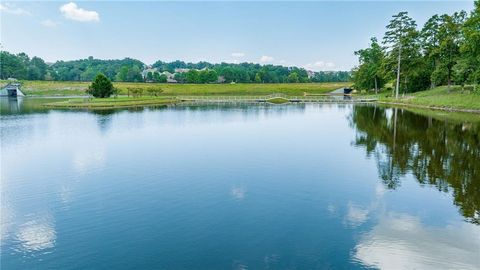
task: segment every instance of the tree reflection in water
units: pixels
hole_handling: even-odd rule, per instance
[[[374,156],[376,160],[380,177],[387,188],[395,189],[400,186],[402,177],[411,172],[420,184],[434,185],[439,191],[452,193],[455,205],[459,208],[463,216],[471,223],[480,224],[480,124],[448,120],[441,120],[416,114],[403,109],[372,106],[355,106],[350,117],[350,124],[356,131],[355,145],[365,148],[368,157]]]

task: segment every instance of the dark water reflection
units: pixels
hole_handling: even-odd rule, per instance
[[[476,116],[432,115],[391,108],[329,104],[291,105],[183,105],[167,107],[98,111],[49,110],[38,105],[45,101],[25,99],[22,103],[1,102],[0,128],[1,150],[1,213],[0,269],[480,269],[479,182],[479,135],[480,118]]]
[[[396,190],[401,184],[401,179],[411,172],[420,185],[434,185],[439,191],[451,193],[454,199],[453,203],[458,206],[462,215],[470,222],[480,225],[480,125],[475,123],[441,120],[436,119],[430,116],[424,116],[400,109],[389,109],[378,107],[358,106],[353,109],[350,119],[351,124],[357,131],[355,145],[364,147],[368,156],[374,156],[377,162],[378,172],[386,188]]]

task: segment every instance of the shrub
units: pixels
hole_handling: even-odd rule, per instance
[[[147,93],[151,96],[157,96],[162,92],[164,91],[162,89],[157,87],[152,87],[154,88],[149,88],[147,89]]]
[[[100,73],[98,73],[91,85],[88,88],[87,93],[97,98],[107,98],[111,96],[114,92],[114,88],[113,85],[109,79],[104,75]]]
[[[480,86],[478,85],[474,85],[473,87],[473,91],[471,91],[475,94],[480,95]]]
[[[129,93],[134,97],[138,97],[143,95],[143,89],[141,88],[128,88]]]

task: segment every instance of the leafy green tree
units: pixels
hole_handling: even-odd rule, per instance
[[[356,87],[360,89],[367,89],[365,90],[375,89],[375,93],[378,93],[378,89],[382,87],[386,83],[383,74],[382,65],[385,57],[383,50],[376,38],[371,38],[371,44],[369,48],[357,51],[355,53],[359,58],[360,65],[354,74],[354,82]]]
[[[118,88],[114,87],[113,86],[113,90],[112,95],[115,97],[113,98],[117,98],[120,92],[120,90]]]
[[[352,76],[351,72],[347,71],[318,71],[320,72],[315,72],[312,78],[311,79],[312,82],[347,82],[351,80],[351,76]]]
[[[436,69],[440,58],[439,54],[440,38],[440,31],[441,19],[439,15],[435,14],[427,21],[420,32],[420,36],[424,57],[427,63],[428,70],[432,72]],[[431,83],[431,88],[434,88],[436,85],[433,79]]]
[[[445,14],[441,16],[441,23],[439,29],[439,44],[438,48],[439,62],[434,73],[440,75],[432,78],[432,80],[442,84],[447,83],[450,89],[452,82],[453,68],[460,56],[460,43],[463,38],[462,35],[462,29],[466,16],[465,12],[457,12],[450,16]]]
[[[236,77],[236,70],[232,67],[228,66],[226,67],[222,67],[219,71],[219,72],[224,78],[227,83],[229,83],[235,81]]]
[[[289,74],[288,77],[288,82],[291,83],[297,83],[299,82],[299,78],[297,73],[295,72],[293,72]]]
[[[80,76],[82,81],[92,81],[96,76],[99,72],[95,67],[88,67]]]
[[[0,78],[3,79],[11,78],[22,79],[27,79],[27,69],[22,59],[15,55],[1,50],[0,55]]]
[[[468,63],[470,62],[465,58],[462,58],[457,61],[457,62],[453,68],[453,73],[455,80],[456,83],[462,86],[462,89],[464,89],[465,85],[469,80],[470,75],[475,73],[474,67]]]
[[[160,80],[160,74],[158,72],[154,72],[153,75],[153,79],[152,77],[153,82],[159,82]]]
[[[140,68],[136,65],[135,65],[129,69],[126,77],[127,81],[132,82],[143,82],[143,77],[142,77]]]
[[[218,81],[218,75],[216,71],[214,70],[208,70],[207,75],[207,83],[214,83]]]
[[[105,75],[101,73],[97,75],[95,79],[89,87],[87,91],[87,93],[97,98],[107,98],[111,96],[114,92],[114,88],[112,83]]]
[[[258,71],[255,76],[255,82],[257,83],[261,83],[262,82],[261,75]]]
[[[186,82],[189,83],[200,83],[200,76],[198,71],[194,69],[190,69],[186,74]]]
[[[203,83],[201,84],[208,83],[208,71],[206,70],[202,70],[198,72],[198,78],[199,76],[198,83]]]
[[[47,65],[44,61],[44,60],[40,58],[35,56],[29,61],[28,72],[28,79],[31,80],[44,80],[47,72]]]
[[[198,72],[198,83],[213,83],[217,81],[218,77],[217,73],[213,70],[200,70],[202,71]]]
[[[144,92],[143,88],[137,87],[130,87],[132,88],[127,88],[129,95],[131,94],[133,98],[134,97],[141,97],[143,94],[143,90]]]
[[[186,81],[186,73],[175,73],[174,77],[174,81],[175,80],[179,83],[185,83]]]
[[[393,16],[393,18],[387,26],[387,31],[385,34],[383,42],[389,50],[387,52],[387,56],[391,63],[397,61],[396,76],[396,82],[395,95],[398,99],[400,85],[401,73],[401,68],[402,60],[409,56],[410,52],[407,50],[412,50],[412,47],[414,47],[415,40],[419,33],[416,30],[416,23],[412,18],[408,16],[408,12],[401,12]],[[402,51],[404,55],[402,59]]]
[[[460,51],[461,51],[462,59],[461,65],[463,65],[463,68],[457,68],[469,73],[467,77],[469,82],[476,84],[480,83],[480,1],[476,0],[474,3],[474,9],[471,13],[469,17],[465,22],[463,27],[464,41],[461,46]]]
[[[151,96],[159,96],[160,93],[163,92],[162,88],[156,87],[151,87],[146,89],[147,93]]]
[[[166,83],[168,78],[167,77],[165,74],[161,74],[160,76],[159,74],[158,81],[160,83]]]
[[[148,82],[152,82],[154,78],[153,77],[153,73],[152,72],[148,72],[146,78],[146,79]]]
[[[116,76],[116,81],[120,81],[124,82],[127,81],[127,77],[128,71],[129,70],[128,66],[122,66]]]

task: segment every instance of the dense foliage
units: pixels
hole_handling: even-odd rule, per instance
[[[89,87],[87,91],[87,93],[95,97],[100,98],[107,98],[114,94],[114,88],[112,83],[104,74],[100,73],[96,75],[95,79]]]
[[[19,79],[38,80],[43,80],[47,73],[48,66],[42,59],[38,57],[33,57],[31,60],[25,53],[21,53],[16,55],[6,52],[2,51],[0,55],[0,79],[6,79],[12,77]]]
[[[213,71],[224,79],[226,83],[234,82],[243,83],[287,83],[308,82],[312,81],[317,82],[326,82],[328,78],[331,81],[349,81],[349,72],[319,72],[314,75],[318,76],[310,76],[305,69],[294,67],[288,67],[277,65],[263,65],[251,63],[244,63],[236,64],[228,63],[212,64],[207,62],[191,63],[186,63],[182,61],[176,61],[169,63],[158,61],[152,65],[160,71],[167,71],[172,73],[179,69],[184,69],[209,70]],[[196,74],[192,72],[191,74],[187,74],[186,82],[191,83],[204,83],[205,80],[195,79]],[[186,80],[179,75],[178,78],[181,81]],[[328,76],[322,75],[327,73]]]
[[[58,61],[51,66],[50,73],[53,80],[66,81],[90,81],[94,79],[97,74],[101,73],[111,80],[118,81],[139,82],[143,81],[141,72],[142,72],[144,64],[138,60],[127,58],[120,60],[106,60],[94,59],[92,56],[87,59],[68,61]]]
[[[127,58],[120,60],[103,60],[91,58],[69,61],[61,61],[48,65],[40,58],[34,56],[31,60],[24,52],[16,55],[7,52],[1,52],[1,60],[0,79],[10,78],[34,80],[79,81],[92,81],[100,72],[112,81],[135,82],[156,82],[165,83],[169,78],[164,73],[169,73],[174,75],[171,79],[179,83],[214,83],[218,82],[227,83],[235,82],[240,83],[289,83],[324,82],[344,82],[350,80],[350,71],[336,71],[308,72],[303,68],[274,65],[263,65],[251,63],[242,63],[238,64],[224,63],[214,64],[206,62],[186,63],[182,61],[166,62],[158,61],[152,65],[152,69],[147,69],[146,65],[138,60]]]
[[[456,12],[452,14],[434,15],[428,20],[422,28],[418,28],[416,23],[405,11],[393,16],[387,27],[382,44],[378,43],[376,38],[372,39],[370,47],[356,52],[359,59],[359,66],[353,70],[353,80],[357,88],[368,90],[381,88],[387,82],[393,82],[394,87],[400,93],[405,93],[423,90],[440,85],[453,85],[478,84],[480,80],[480,1],[476,0],[474,9],[469,15],[464,11]]]

